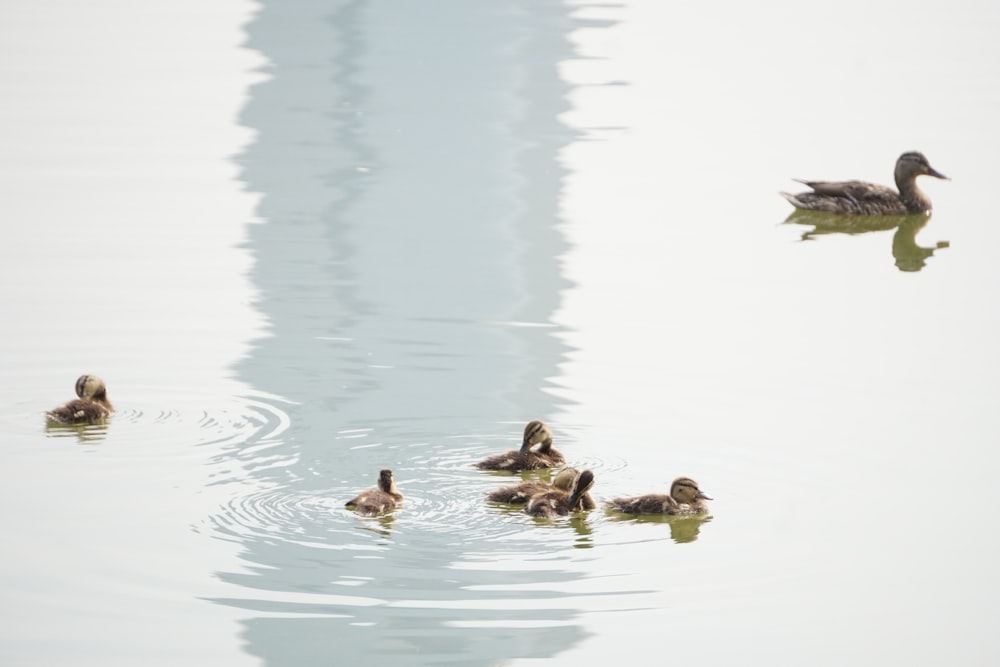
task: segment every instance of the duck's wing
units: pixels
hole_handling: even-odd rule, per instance
[[[607,502],[608,507],[617,511],[629,514],[657,514],[666,513],[665,510],[675,504],[669,496],[664,494],[649,494],[641,496],[628,498],[617,498]]]
[[[523,458],[518,450],[511,450],[504,453],[491,456],[477,463],[475,467],[485,470],[506,470],[515,471],[524,468],[521,464]]]
[[[504,487],[495,490],[487,494],[487,499],[494,502],[510,504],[525,504],[532,496],[550,489],[549,485],[543,482],[526,482],[516,485]]]
[[[46,417],[53,422],[65,424],[76,424],[97,423],[110,416],[110,412],[103,404],[87,399],[75,399],[46,413]]]
[[[362,493],[344,505],[360,514],[372,516],[386,512],[395,508],[396,504],[396,499],[391,495],[380,490],[369,490]]]
[[[554,467],[565,463],[565,457],[559,450],[549,447],[543,451],[539,451],[540,456],[548,465],[545,467]]]
[[[898,198],[898,194],[892,189],[885,186],[856,180],[839,182],[811,181],[794,179],[812,189],[816,194],[828,196],[843,197],[859,200],[890,198],[894,200]]]
[[[802,181],[799,182],[809,186],[814,191],[795,194],[781,193],[790,203],[801,209],[846,214],[869,215],[906,215],[906,207],[896,192],[885,186],[858,181],[832,182]]]

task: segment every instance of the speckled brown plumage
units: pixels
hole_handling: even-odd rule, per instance
[[[532,470],[555,467],[565,462],[562,453],[552,447],[552,434],[546,425],[541,421],[535,420],[528,423],[525,427],[521,446],[519,450],[511,450],[501,454],[491,456],[476,464],[479,469],[488,470],[504,470],[514,472],[524,470]],[[536,445],[540,445],[536,451],[531,448]]]
[[[576,475],[569,490],[554,488],[532,496],[525,505],[525,512],[536,517],[551,517],[565,515],[583,509],[590,509],[582,505],[583,499],[588,493],[594,482],[594,473],[589,470],[585,470]]]
[[[894,175],[898,192],[885,186],[855,180],[842,182],[800,181],[814,191],[796,194],[781,193],[795,208],[832,213],[856,215],[898,215],[929,214],[932,209],[931,200],[916,186],[916,178],[925,175],[947,180],[945,176],[931,167],[926,157],[920,152],[906,152],[897,159]]]
[[[75,424],[98,423],[108,418],[114,410],[112,405],[108,398],[105,384],[99,377],[92,375],[82,375],[76,380],[75,389],[78,398],[66,403],[47,412],[46,417],[53,422],[65,424]]]
[[[386,469],[380,471],[378,482],[378,488],[364,491],[360,493],[353,499],[344,505],[362,515],[373,516],[391,511],[403,500],[404,496],[396,488],[393,471]]]
[[[559,471],[551,483],[538,480],[502,487],[487,494],[487,499],[494,502],[509,504],[526,504],[531,497],[554,489],[568,491],[571,487],[574,479],[579,473],[575,468],[567,467]],[[580,509],[594,509],[596,504],[589,493],[584,493],[579,500]]]
[[[616,498],[606,503],[609,509],[630,514],[669,514],[673,515],[688,514],[700,514],[708,511],[707,504],[703,501],[712,499],[700,491],[695,481],[686,477],[679,477],[673,481],[669,494],[648,494],[640,496],[623,498]]]

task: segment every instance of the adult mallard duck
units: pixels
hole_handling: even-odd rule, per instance
[[[353,499],[345,504],[346,507],[366,516],[373,516],[394,510],[404,497],[396,488],[393,471],[386,469],[380,471],[376,489],[367,490],[360,493]]]
[[[574,476],[569,491],[555,488],[533,495],[526,504],[524,512],[536,517],[553,517],[559,515],[567,515],[571,512],[586,508],[581,505],[582,500],[588,493],[594,482],[594,474],[589,470],[585,470]]]
[[[107,396],[107,390],[104,382],[99,377],[92,375],[82,375],[76,381],[75,390],[78,398],[47,412],[46,416],[50,421],[63,424],[77,424],[98,423],[108,418],[115,411]]]
[[[563,455],[557,450],[552,447],[552,434],[546,425],[541,421],[535,420],[528,423],[524,430],[522,444],[519,450],[511,450],[502,454],[491,456],[476,464],[479,469],[490,470],[503,470],[515,472],[522,470],[532,470],[555,467],[565,461]],[[535,445],[540,445],[536,451],[532,449]]]
[[[526,504],[531,497],[552,490],[560,490],[568,493],[571,488],[573,481],[579,473],[575,468],[565,467],[558,472],[550,484],[540,480],[525,482],[520,484],[503,487],[487,494],[487,499],[494,502],[509,504]],[[580,498],[579,504],[581,509],[588,510],[596,508],[596,504],[589,493],[584,493]]]
[[[669,514],[673,515],[690,514],[699,514],[707,512],[708,508],[704,501],[713,500],[702,492],[695,481],[686,477],[679,477],[672,482],[669,495],[663,494],[650,494],[634,497],[618,498],[605,502],[608,508],[617,511],[630,514]]]
[[[916,185],[916,177],[926,175],[945,180],[950,179],[931,167],[926,157],[920,152],[906,152],[897,159],[894,176],[898,192],[888,187],[861,181],[829,182],[798,180],[814,191],[796,194],[781,193],[795,208],[832,213],[856,215],[897,215],[930,214],[932,207],[930,200]]]

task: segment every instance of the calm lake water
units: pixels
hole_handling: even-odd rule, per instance
[[[1000,5],[845,2],[805,10],[800,3],[676,5],[642,0],[613,3],[513,1],[74,2],[43,0],[0,7],[0,189],[6,238],[0,250],[3,481],[0,660],[3,665],[521,665],[622,660],[710,665],[996,665],[1000,546],[989,519],[999,506],[1000,370],[995,176],[1000,110]],[[629,520],[597,511],[548,523],[484,503],[483,494],[511,479],[474,470],[472,462],[516,445],[525,421],[544,418],[571,464],[595,471],[597,499],[664,490],[676,475],[692,475],[715,500],[710,521]],[[790,178],[891,180],[895,158],[917,149],[954,180],[921,182],[936,206],[927,224],[844,226],[794,217],[777,192],[798,187]],[[68,399],[82,372],[103,376],[118,411],[107,425],[47,428],[42,412]],[[341,506],[359,490],[373,486],[380,468],[392,468],[407,500],[391,517],[361,519]]]

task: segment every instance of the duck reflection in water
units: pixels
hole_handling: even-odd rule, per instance
[[[895,265],[902,271],[910,272],[922,270],[926,263],[926,259],[934,255],[936,250],[949,247],[950,243],[946,241],[937,241],[933,247],[919,246],[915,237],[930,221],[931,215],[887,216],[853,216],[802,210],[795,210],[783,223],[811,226],[813,228],[801,234],[802,241],[815,240],[825,235],[836,234],[856,235],[874,232],[882,232],[895,229],[892,240],[891,250]]]
[[[385,469],[380,471],[376,489],[367,490],[360,493],[354,498],[346,503],[344,506],[364,516],[375,516],[392,511],[401,503],[404,497],[397,489],[392,470]]]

